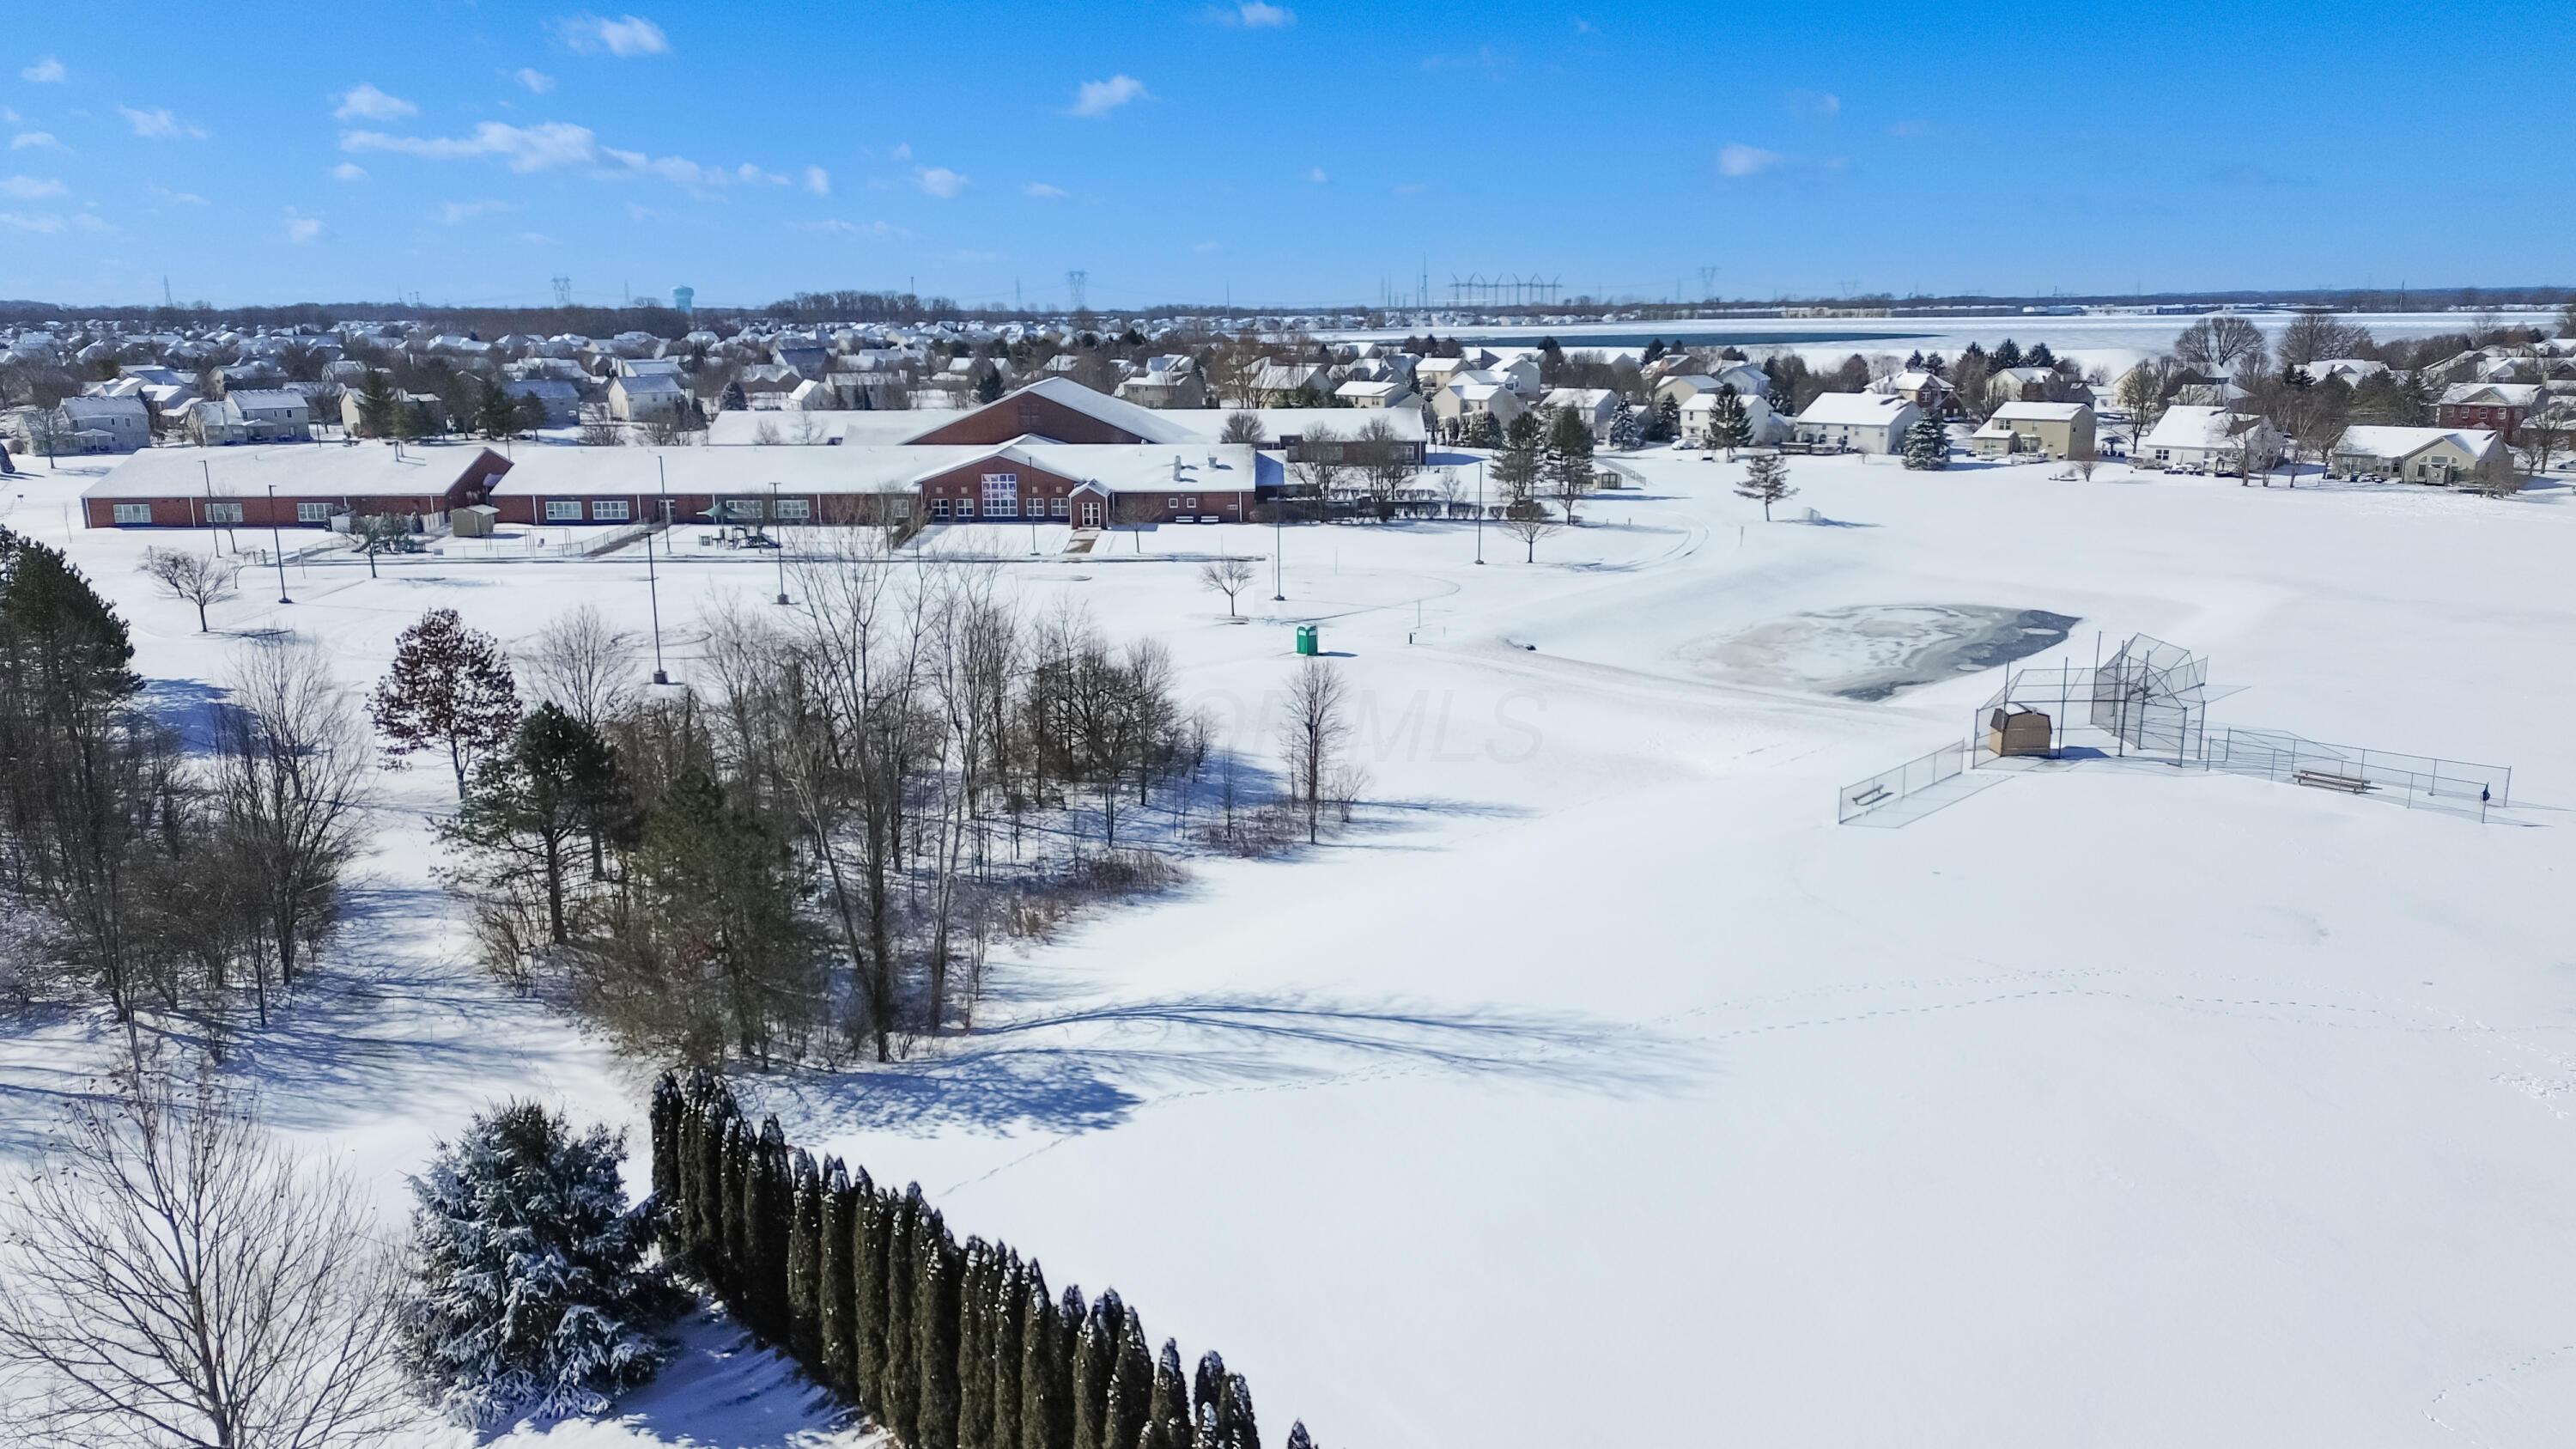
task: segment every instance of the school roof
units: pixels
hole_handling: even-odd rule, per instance
[[[1382,409],[1360,412],[1346,408],[1152,409],[1104,394],[1067,379],[1048,377],[982,407],[1003,407],[1033,393],[1151,443],[1196,445],[1218,442],[1232,413],[1249,411],[1262,422],[1266,439],[1301,436],[1324,427],[1346,435],[1374,421],[1385,420],[1402,440],[1423,442],[1428,438],[1418,414],[1401,409]],[[928,433],[972,414],[953,412],[888,414],[914,420],[906,437]]]
[[[444,495],[489,450],[475,445],[406,444],[398,450],[386,444],[291,443],[262,447],[196,447],[152,448],[137,452],[83,491],[84,499],[196,498],[245,498],[274,492],[281,499]]]
[[[735,446],[762,443],[764,428],[775,443],[802,443],[810,427],[815,442],[823,444],[895,444],[923,430],[925,412],[904,410],[816,410],[720,411],[710,419],[707,440],[710,445]],[[938,416],[951,420],[960,414],[945,411]]]
[[[1276,464],[1260,459],[1248,444],[1071,445],[1024,437],[997,445],[749,445],[718,447],[523,447],[512,470],[492,487],[492,496],[574,497],[676,495],[762,496],[774,482],[788,496],[909,492],[932,476],[978,465],[1020,465],[1118,492],[1232,492],[1276,482]]]

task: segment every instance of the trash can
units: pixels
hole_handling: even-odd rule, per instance
[[[1298,625],[1295,631],[1295,653],[1304,656],[1316,656],[1319,652],[1318,629],[1314,624]]]

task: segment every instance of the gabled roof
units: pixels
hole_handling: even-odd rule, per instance
[[[2214,449],[2232,446],[2242,434],[2258,426],[2269,427],[2258,415],[2237,413],[2229,409],[2214,406],[2176,405],[2168,407],[2139,442],[2140,451],[2162,448]]]
[[[1905,412],[1914,410],[1912,403],[1891,394],[1826,392],[1819,395],[1795,420],[1801,423],[1872,426],[1891,425]]]
[[[433,495],[446,493],[491,450],[471,445],[340,446],[335,444],[289,443],[266,447],[156,447],[135,454],[82,492],[84,500],[176,497],[229,499],[265,496],[272,487],[279,498],[323,498]],[[502,469],[511,464],[491,454]]]
[[[2015,401],[1999,405],[1990,416],[1990,420],[2070,422],[2091,410],[2086,404],[2073,402]]]
[[[2448,441],[2476,457],[2485,458],[2500,446],[2500,435],[2492,430],[2384,425],[2359,425],[2348,427],[2333,449],[2336,455],[2363,456],[2399,462],[2429,448]]]
[[[908,436],[917,437],[952,425],[962,418],[992,409],[1014,406],[1023,398],[1034,394],[1091,417],[1114,428],[1153,443],[1194,441],[1187,431],[1171,423],[1165,411],[1146,408],[1094,390],[1066,378],[1048,376],[969,412],[936,414]]]

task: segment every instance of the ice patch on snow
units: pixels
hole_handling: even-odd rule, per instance
[[[1883,605],[1847,607],[1803,613],[1765,623],[1696,652],[1706,668],[1745,681],[1809,690],[1864,701],[1883,700],[1907,688],[1936,683],[2040,653],[2063,642],[2078,618],[2052,612],[1981,605]]]

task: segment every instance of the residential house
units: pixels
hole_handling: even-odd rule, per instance
[[[608,404],[611,417],[624,422],[681,421],[693,410],[693,402],[675,374],[647,373],[621,376],[610,382]]]
[[[1957,411],[1955,391],[1947,379],[1938,374],[1922,370],[1899,371],[1873,385],[1873,389],[1890,393],[1903,398],[1923,412],[1936,417],[1948,417]]]
[[[1205,380],[1199,369],[1186,358],[1156,359],[1167,364],[1159,367],[1153,366],[1118,383],[1114,396],[1140,406],[1158,409],[1205,408],[1209,401]]]
[[[1894,394],[1822,392],[1792,423],[1796,440],[1813,448],[1883,455],[1902,451],[1906,432],[1924,416],[1915,405]]]
[[[2265,418],[2214,405],[2175,404],[2168,407],[2136,445],[2136,463],[2178,471],[2205,472],[2241,469],[2250,463],[2255,468],[2267,468],[2279,462],[2286,446],[2286,437]]]
[[[48,424],[53,431],[52,452],[125,453],[147,447],[151,441],[149,412],[140,396],[66,398],[49,412]]]
[[[2444,429],[2487,429],[2499,433],[2507,445],[2515,442],[2515,432],[2522,422],[2544,407],[2545,395],[2543,385],[2536,383],[2467,382],[2450,385],[2438,398],[2435,424]]]
[[[1727,392],[1722,387],[1715,391],[1697,393],[1679,407],[1679,421],[1682,440],[1687,445],[1704,447],[1715,446],[1714,433],[1718,411]],[[1767,445],[1778,442],[1785,428],[1766,397],[1759,394],[1737,394],[1737,400],[1743,409],[1747,425],[1746,438],[1749,445]]]
[[[1539,401],[1539,406],[1548,410],[1569,409],[1581,418],[1597,444],[1607,444],[1613,419],[1617,416],[1622,399],[1617,391],[1610,389],[1557,388],[1547,391]]]
[[[2489,429],[2360,425],[2348,428],[2329,453],[2329,470],[2346,476],[2369,475],[2433,485],[2446,485],[2472,478],[2482,466],[2506,461],[2506,444],[2500,432]]]
[[[2032,456],[2047,459],[2085,458],[2095,456],[2095,417],[2091,406],[2080,402],[2016,401],[2000,405],[1970,437],[1971,450],[1979,457]]]
[[[500,384],[503,392],[515,400],[536,398],[545,409],[546,425],[556,427],[570,426],[578,423],[581,400],[579,389],[571,382],[548,377],[511,378]]]
[[[1345,382],[1335,389],[1335,398],[1353,408],[1364,409],[1404,408],[1418,410],[1422,401],[1399,379],[1355,379]]]
[[[223,401],[235,411],[246,441],[259,442],[309,441],[312,435],[312,406],[305,394],[285,389],[244,389],[229,391]]]
[[[1504,427],[1528,408],[1524,401],[1501,383],[1471,370],[1454,374],[1448,383],[1428,398],[1432,413],[1449,433],[1460,436],[1476,426],[1478,417],[1491,416],[1497,428]]]

